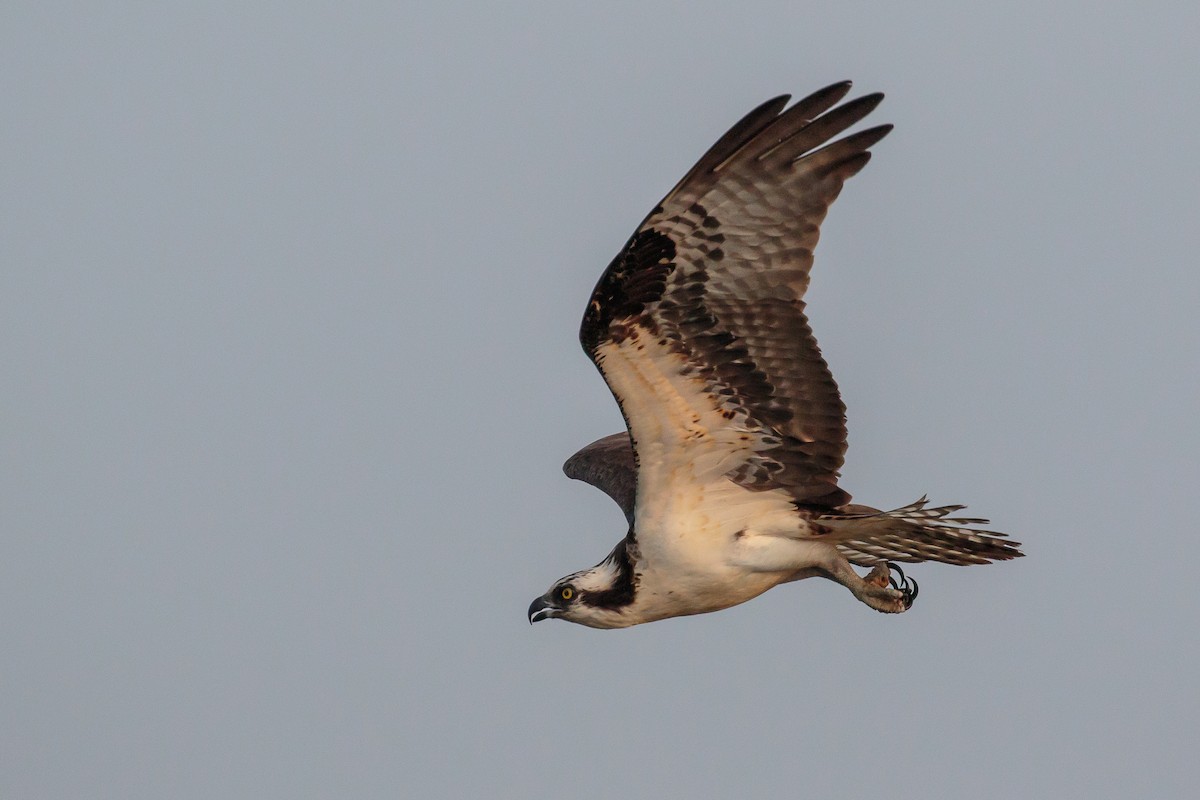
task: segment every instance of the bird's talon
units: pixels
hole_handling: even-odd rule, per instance
[[[896,564],[892,562],[885,562],[889,572],[889,584],[896,590],[902,593],[905,610],[911,607],[917,596],[919,589],[916,581],[907,577],[902,569]],[[894,571],[899,575],[899,580],[890,576],[890,571]]]

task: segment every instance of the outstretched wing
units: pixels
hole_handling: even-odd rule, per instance
[[[586,482],[600,489],[612,498],[621,508],[632,527],[633,523],[637,480],[635,458],[628,433],[623,431],[600,439],[582,448],[564,463],[563,470],[568,477]]]
[[[781,491],[794,503],[821,507],[841,506],[851,498],[836,485],[846,446],[845,408],[804,315],[803,299],[822,220],[845,181],[869,161],[868,149],[892,129],[886,124],[827,143],[875,109],[883,95],[869,95],[835,107],[851,88],[846,81],[823,89],[787,108],[787,95],[757,107],[720,138],[646,219],[600,278],[584,315],[580,336],[583,347],[599,368],[623,411],[639,462],[638,497],[661,495],[686,467],[687,480],[704,484],[726,479],[750,491]]]

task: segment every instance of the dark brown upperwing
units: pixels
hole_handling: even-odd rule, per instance
[[[602,276],[591,297],[580,332],[581,343],[595,362],[598,347],[621,340],[635,328],[653,336],[653,346],[676,353],[681,375],[701,379],[712,402],[738,430],[752,436],[756,451],[726,477],[753,490],[785,489],[800,504],[840,507],[851,499],[836,483],[846,448],[845,406],[805,318],[803,300],[821,221],[847,179],[867,164],[870,148],[891,130],[890,124],[869,129],[826,144],[874,110],[883,95],[872,94],[835,107],[850,89],[849,81],[826,87],[784,110],[788,97],[779,97],[755,109],[718,140],[643,223]]]

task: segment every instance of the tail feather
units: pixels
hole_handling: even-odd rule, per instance
[[[928,507],[928,499],[924,497],[908,505],[891,511],[879,511],[863,506],[845,506],[842,513],[819,517],[819,524],[831,530],[830,540],[849,561],[860,566],[873,566],[887,561],[914,562],[932,561],[960,565],[983,564],[1022,556],[1019,543],[1007,539],[1007,534],[968,526],[989,524],[987,519],[949,516],[966,507],[961,505]]]

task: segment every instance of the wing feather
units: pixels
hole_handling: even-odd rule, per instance
[[[788,96],[777,97],[754,109],[720,138],[648,216],[598,281],[580,326],[580,342],[603,374],[624,413],[639,466],[638,492],[654,496],[668,487],[648,483],[680,479],[680,465],[708,464],[703,476],[691,469],[692,480],[729,480],[751,491],[781,491],[796,504],[837,508],[851,499],[836,483],[846,448],[845,407],[805,317],[803,299],[822,220],[845,182],[869,161],[868,150],[892,129],[882,125],[831,142],[877,107],[883,95],[868,95],[837,106],[850,89],[849,81],[823,88],[787,108]],[[656,463],[651,471],[641,463],[651,443]]]
[[[617,502],[631,525],[633,524],[637,477],[635,457],[628,433],[623,431],[595,441],[581,449],[564,463],[563,470],[568,477],[586,482],[598,488]]]

